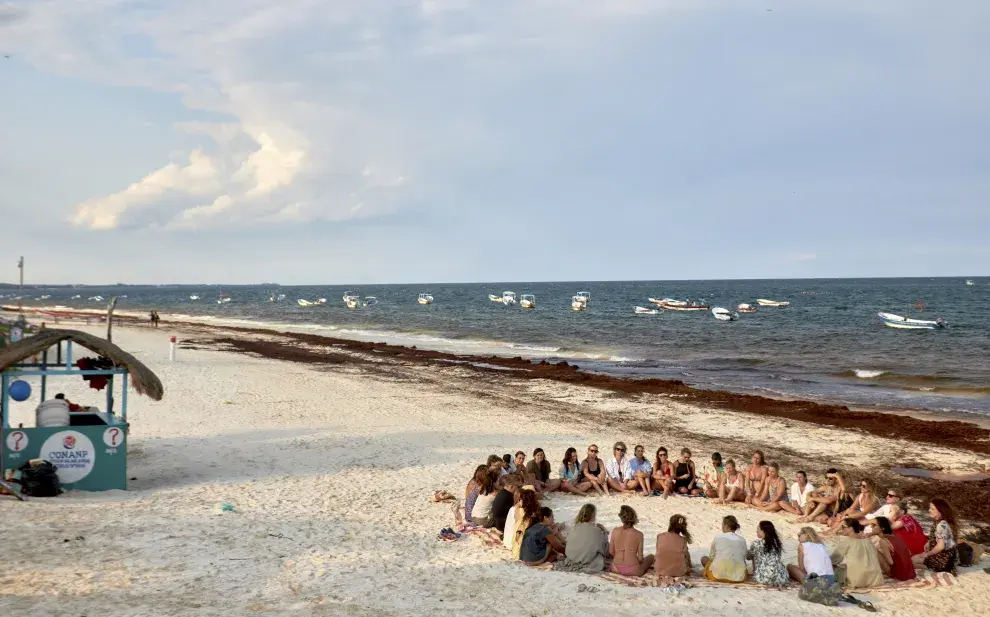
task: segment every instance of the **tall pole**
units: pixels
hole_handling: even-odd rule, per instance
[[[20,272],[19,289],[18,309],[19,313],[22,313],[23,281],[24,283],[24,259],[22,255],[18,262],[18,267]]]

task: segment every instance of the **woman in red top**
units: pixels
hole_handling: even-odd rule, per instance
[[[900,536],[895,534],[890,520],[885,517],[878,517],[873,521],[890,545],[892,562],[889,573],[890,577],[900,581],[914,580],[916,576],[915,566],[912,560],[912,554],[905,540]]]
[[[927,537],[917,520],[907,514],[906,507],[903,503],[891,504],[889,518],[894,534],[904,540],[904,541],[913,556],[925,552],[927,540]]]

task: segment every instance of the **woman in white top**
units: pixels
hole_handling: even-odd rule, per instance
[[[495,498],[498,492],[495,487],[495,481],[497,472],[492,472],[485,476],[482,482],[478,488],[479,492],[471,513],[471,523],[477,526],[489,528],[494,526],[494,519],[492,508]]]
[[[827,580],[831,583],[836,582],[833,566],[829,553],[816,531],[810,527],[802,527],[798,535],[798,564],[791,564],[787,566],[788,573],[792,579],[798,582],[803,582],[808,576],[813,574]]]
[[[803,515],[808,496],[816,490],[813,484],[808,481],[807,474],[803,471],[796,471],[795,481],[790,488],[790,498],[787,502],[783,500],[779,502],[782,510],[792,514]]]

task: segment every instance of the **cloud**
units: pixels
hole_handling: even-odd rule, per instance
[[[816,253],[798,253],[790,256],[788,260],[794,262],[801,262],[814,261],[818,257]]]

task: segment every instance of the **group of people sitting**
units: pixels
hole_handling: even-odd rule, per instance
[[[503,543],[523,562],[534,565],[558,561],[564,569],[601,572],[607,567],[620,574],[641,575],[653,568],[658,576],[682,577],[692,571],[686,517],[672,515],[667,532],[658,535],[655,556],[643,553],[643,534],[634,528],[638,520],[632,507],[622,506],[619,515],[622,525],[610,533],[595,521],[595,505],[585,504],[571,529],[564,533],[564,526],[556,523],[551,509],[541,505],[542,496],[559,491],[578,495],[624,493],[667,497],[673,494],[710,497],[720,503],[741,502],[766,512],[786,512],[797,516],[794,522],[816,522],[827,527],[822,535],[836,535],[834,551],[827,552],[818,533],[811,526],[800,529],[797,564],[783,565],[782,544],[771,521],[761,521],[756,531],[757,538],[750,546],[738,533],[736,518],[727,515],[707,557],[701,559],[706,578],[734,583],[748,579],[747,559],[753,562],[752,578],[763,585],[785,585],[789,577],[802,582],[806,576],[835,577],[834,565],[840,566],[850,587],[866,587],[881,584],[885,575],[902,581],[915,578],[915,566],[923,565],[931,570],[954,572],[958,561],[958,523],[950,504],[938,498],[931,501],[929,512],[935,523],[927,537],[916,519],[909,515],[898,490],[889,489],[882,504],[870,479],[861,479],[855,495],[837,469],[826,470],[824,487],[817,490],[800,470],[789,488],[776,463],[766,464],[762,452],[754,452],[751,465],[742,472],[731,458],[724,462],[717,452],[698,474],[688,448],[682,449],[679,459],[670,462],[666,448],[659,448],[652,462],[644,456],[644,447],[637,445],[629,458],[624,442],[617,442],[608,461],[599,458],[599,448],[592,444],[581,462],[574,447],[566,450],[557,478],[551,478],[551,465],[541,447],[527,464],[525,452],[502,456],[493,455],[476,469],[465,490],[465,518],[474,525],[502,531]]]

